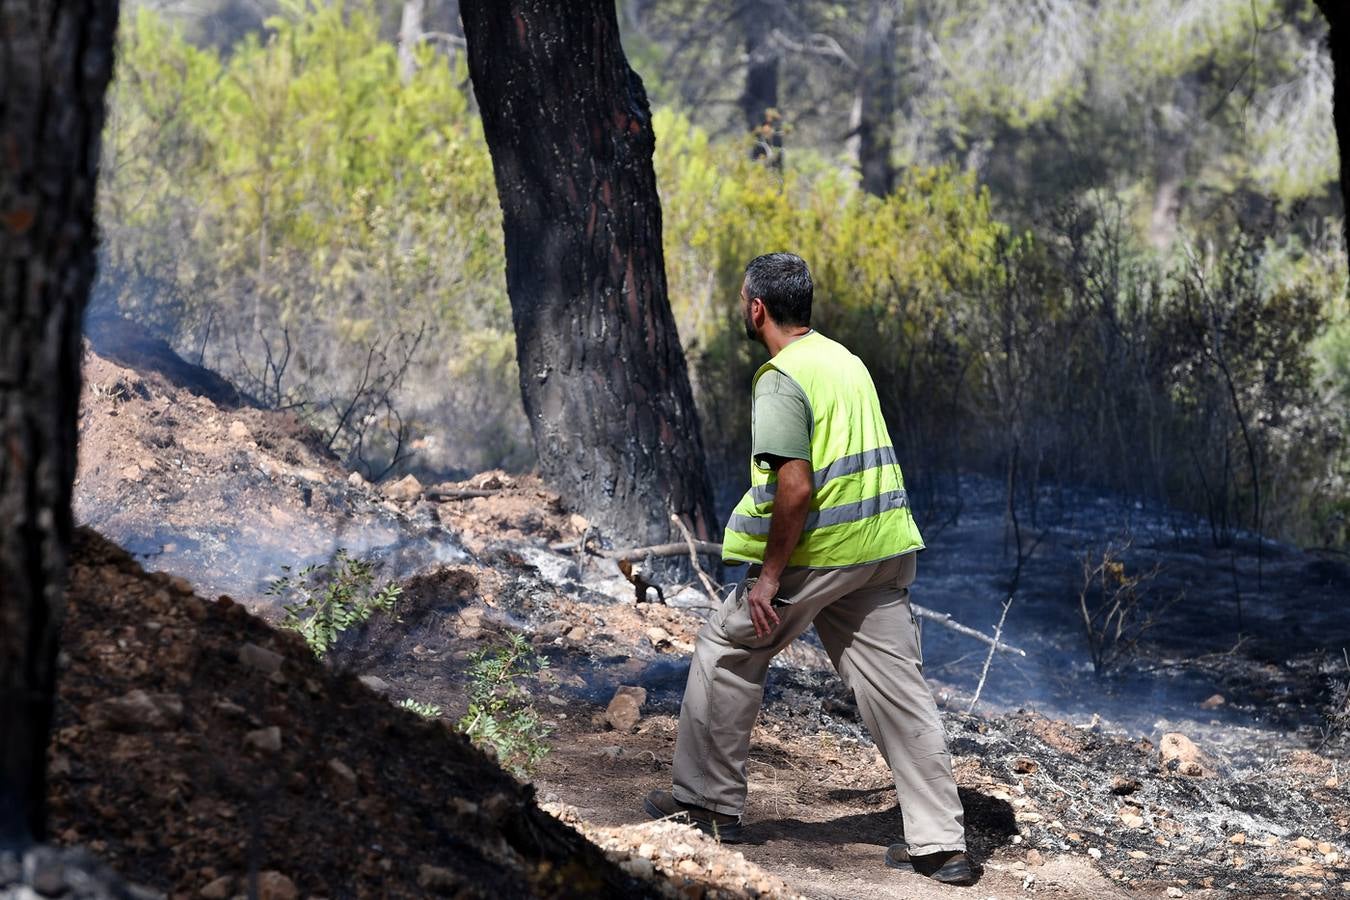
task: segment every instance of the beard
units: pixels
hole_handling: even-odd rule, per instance
[[[756,342],[762,342],[762,336],[756,328],[748,312],[743,315],[744,326],[747,339]]]

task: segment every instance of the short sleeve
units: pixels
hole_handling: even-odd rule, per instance
[[[812,414],[805,392],[792,378],[772,368],[760,377],[755,386],[752,416],[752,457],[756,465],[767,469],[764,457],[770,456],[811,461]]]

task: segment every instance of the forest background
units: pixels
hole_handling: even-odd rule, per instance
[[[790,248],[811,262],[817,285],[816,325],[864,357],[877,383],[922,521],[949,521],[960,509],[962,473],[997,473],[1013,511],[1033,516],[1058,485],[1092,485],[1122,499],[1200,514],[1221,545],[1248,528],[1318,547],[1350,544],[1350,326],[1325,23],[1311,0],[1134,0],[1104,5],[1069,0],[869,0],[852,4],[791,0],[719,4],[698,0],[628,0],[619,4],[626,51],[653,100],[669,294],[694,383],[711,470],[722,503],[744,485],[749,380],[764,351],[745,341],[736,302],[744,263],[759,252]],[[120,312],[165,337],[186,357],[225,374],[266,406],[293,409],[367,477],[530,468],[533,450],[521,408],[497,194],[466,71],[454,3],[285,3],[228,2],[129,8],[123,16],[98,197],[102,242],[91,316]],[[403,41],[411,4],[421,25]]]

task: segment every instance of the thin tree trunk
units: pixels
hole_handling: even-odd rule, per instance
[[[772,31],[773,7],[771,3],[749,0],[743,3],[738,17],[744,36],[747,61],[746,76],[739,104],[748,130],[757,138],[751,150],[752,159],[767,157],[772,164],[779,165],[781,161],[782,131],[779,111],[779,53],[770,43],[769,38]]]
[[[681,345],[668,301],[661,240],[661,215],[652,161],[654,139],[645,89],[622,53],[613,0],[583,0],[563,5],[544,0],[465,0],[461,4],[471,77],[483,119],[503,214],[508,292],[512,303],[523,401],[544,476],[566,499],[625,544],[657,544],[672,540],[669,513],[680,515],[701,540],[717,535],[700,431]]]
[[[1328,43],[1333,65],[1334,90],[1333,99],[1333,114],[1339,150],[1340,168],[1340,184],[1343,202],[1343,223],[1346,245],[1350,249],[1350,11],[1346,10],[1344,0],[1317,0],[1317,4],[1327,20],[1330,27]]]
[[[887,196],[894,187],[895,172],[891,160],[891,135],[894,122],[896,83],[895,60],[895,0],[875,0],[863,44],[862,65],[857,98],[857,157],[863,190],[876,196]]]
[[[70,502],[76,462],[81,320],[95,266],[94,192],[105,91],[111,73],[117,10],[115,0],[0,0],[0,237],[0,529],[0,848],[45,836],[46,751],[56,676],[55,660],[72,523]]]
[[[422,38],[423,30],[423,20],[424,0],[404,0],[398,42],[398,64],[401,81],[405,84],[409,83],[416,71],[415,51]]]
[[[1154,167],[1154,194],[1148,235],[1150,243],[1157,249],[1166,250],[1174,241],[1179,231],[1182,206],[1185,200],[1185,182],[1187,175],[1187,162],[1193,139],[1192,132],[1198,104],[1198,88],[1193,75],[1186,75],[1177,81],[1172,94],[1172,103],[1156,112],[1153,155]]]

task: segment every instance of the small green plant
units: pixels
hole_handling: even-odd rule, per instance
[[[377,612],[393,611],[402,588],[390,583],[376,589],[373,563],[351,557],[342,549],[338,549],[331,563],[307,566],[292,575],[290,567],[282,567],[286,574],[271,585],[265,593],[285,599],[282,625],[299,633],[318,658],[323,658],[343,631],[368,620]]]
[[[436,718],[440,717],[443,711],[439,705],[416,700],[412,698],[406,698],[398,704],[400,708],[410,711],[424,718]]]
[[[493,752],[502,766],[521,778],[526,778],[537,764],[550,751],[544,741],[552,731],[529,703],[529,696],[520,685],[520,680],[548,667],[548,660],[537,655],[521,634],[512,634],[506,646],[479,651],[472,656],[469,671],[469,708],[456,727],[476,745]]]

